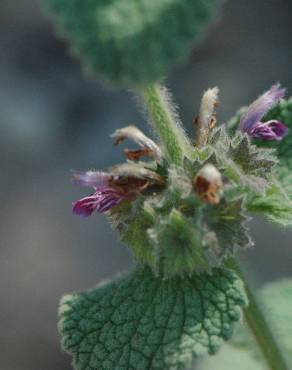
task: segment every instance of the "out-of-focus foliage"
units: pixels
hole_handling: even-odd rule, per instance
[[[202,36],[203,30],[213,17],[220,0],[122,0],[44,0],[58,19],[58,28],[62,35],[69,40],[74,54],[78,55],[93,74],[111,82],[116,85],[128,86],[139,85],[155,81],[165,76],[168,69],[185,60],[192,47]]]
[[[269,284],[260,292],[260,296],[262,308],[267,316],[276,339],[280,345],[287,360],[292,369],[292,343],[291,339],[292,335],[292,313],[291,309],[292,301],[292,280],[288,279]],[[232,369],[236,363],[236,370],[268,370],[268,369],[253,339],[247,329],[245,325],[238,326],[235,334],[230,343],[226,344],[218,354],[214,357],[205,358],[196,368],[198,370],[207,370],[211,369],[222,370]]]

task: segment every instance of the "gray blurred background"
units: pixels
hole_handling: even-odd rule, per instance
[[[89,80],[81,71],[79,63],[68,55],[66,44],[55,37],[51,24],[41,11],[39,0],[0,0],[0,161],[1,165],[0,284],[1,291],[0,320],[0,336],[1,370],[70,370],[70,357],[60,352],[56,315],[59,299],[63,294],[91,287],[101,280],[131,267],[133,263],[128,249],[119,243],[103,216],[95,215],[87,220],[71,215],[71,202],[86,194],[87,190],[73,186],[70,182],[70,169],[103,169],[122,160],[120,148],[113,148],[109,136],[116,128],[133,123],[148,130],[142,115],[137,107],[131,94],[122,90],[109,90],[98,82]],[[220,121],[227,120],[239,106],[249,103],[261,92],[279,80],[292,92],[292,50],[291,46],[292,24],[292,2],[287,0],[226,1],[221,19],[211,27],[204,44],[192,53],[187,64],[174,70],[167,81],[180,108],[181,118],[192,135],[191,121],[197,110],[202,90],[217,84],[221,90],[221,103],[218,114]],[[256,219],[251,225],[257,247],[245,254],[245,263],[257,284],[292,275],[292,232],[282,232]]]

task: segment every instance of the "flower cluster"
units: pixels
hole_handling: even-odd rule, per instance
[[[279,85],[275,85],[255,101],[247,110],[242,117],[237,131],[233,137],[229,136],[224,127],[215,128],[216,122],[216,108],[218,101],[218,88],[210,89],[203,96],[199,115],[195,121],[197,130],[196,141],[193,152],[186,156],[180,166],[170,163],[162,148],[135,127],[130,126],[117,130],[113,135],[115,146],[127,139],[133,140],[140,148],[134,150],[130,149],[123,150],[128,162],[112,167],[108,172],[90,171],[73,173],[74,180],[78,185],[94,188],[93,194],[79,200],[73,204],[73,213],[88,217],[95,211],[107,214],[115,227],[120,232],[122,240],[131,247],[137,260],[141,263],[150,265],[155,272],[167,275],[189,273],[196,271],[207,271],[211,268],[220,264],[222,259],[232,255],[237,248],[245,248],[252,245],[246,226],[245,193],[263,193],[268,186],[276,159],[270,149],[259,148],[252,144],[250,138],[259,138],[263,140],[281,140],[286,135],[288,130],[282,122],[276,121],[261,122],[262,118],[284,95],[284,91]]]

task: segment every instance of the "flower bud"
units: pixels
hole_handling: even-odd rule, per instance
[[[193,186],[194,190],[201,200],[207,203],[212,204],[218,204],[220,201],[220,194],[223,186],[222,177],[220,173],[214,165],[210,164],[206,164],[199,170],[197,174],[193,180]]]

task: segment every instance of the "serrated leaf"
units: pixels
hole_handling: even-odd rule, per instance
[[[266,194],[262,196],[253,194],[248,195],[246,201],[246,206],[249,211],[255,213],[262,214],[268,221],[276,224],[280,226],[287,227],[292,226],[292,177],[289,170],[282,167],[278,169],[278,177],[281,182],[275,180],[273,184],[267,189]]]
[[[240,186],[242,189],[246,188],[253,192],[260,193],[264,192],[269,184],[269,177],[277,161],[277,160],[272,149],[260,148],[252,144],[248,136],[239,132],[231,139],[226,130],[225,126],[214,129],[210,136],[209,142],[214,148],[216,156],[214,163],[226,177],[236,185]]]
[[[208,215],[206,229],[213,233],[214,237],[210,243],[207,237],[205,238],[205,242],[210,251],[210,258],[212,258],[212,254],[219,258],[223,256],[225,257],[232,254],[239,248],[244,249],[253,245],[246,225],[248,218],[244,212],[243,201],[243,197],[237,199],[225,201],[221,201],[217,206],[210,207],[205,211]],[[208,238],[208,233],[206,235]]]
[[[238,133],[234,139],[232,140],[232,144],[230,149],[229,154],[235,163],[239,165],[243,172],[248,175],[251,175],[266,179],[270,174],[272,169],[277,162],[276,158],[273,155],[273,150],[262,150],[251,144],[250,140],[246,134]]]
[[[260,293],[259,297],[264,311],[268,319],[274,334],[286,357],[288,365],[292,368],[292,327],[290,324],[292,321],[292,313],[291,309],[292,303],[292,279],[287,279],[277,282],[268,284]],[[246,324],[242,324],[236,328],[236,333],[231,342],[223,346],[222,350],[214,357],[205,358],[194,368],[197,370],[207,370],[211,369],[222,370],[233,370],[236,363],[236,370],[269,370],[258,349],[254,339],[248,330]]]
[[[87,292],[64,297],[61,303],[59,329],[62,336],[63,348],[73,356],[74,366],[77,370],[136,370],[157,369],[182,370],[188,368],[194,358],[207,353],[215,353],[223,342],[231,337],[234,325],[241,317],[240,307],[246,305],[246,298],[241,281],[235,273],[225,269],[215,269],[212,275],[207,274],[195,275],[188,278],[177,278],[165,280],[156,277],[147,268],[138,270],[109,284],[102,284]]]

